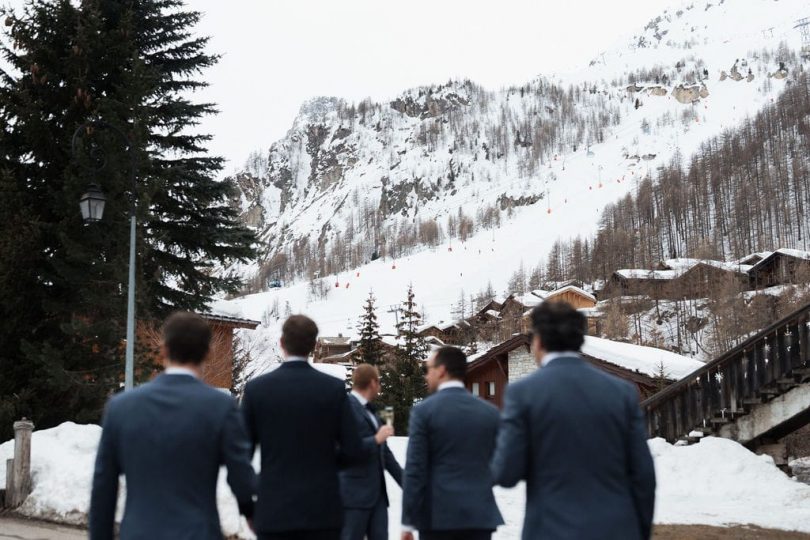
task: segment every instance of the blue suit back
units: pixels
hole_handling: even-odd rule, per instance
[[[90,539],[112,539],[119,473],[126,477],[126,502],[120,530],[120,539],[222,539],[216,502],[216,486],[220,465],[228,465],[228,479],[244,513],[249,513],[255,488],[255,475],[250,464],[249,442],[235,400],[189,375],[170,375],[162,374],[152,382],[111,398],[106,410],[94,477],[89,523]]]
[[[464,388],[448,388],[435,393],[413,408],[410,421],[409,438],[403,488],[403,507],[402,522],[423,531],[459,530],[464,529],[494,530],[504,522],[494,499],[492,478],[489,466],[494,450],[499,420],[498,409],[471,395]]]
[[[503,417],[493,469],[496,482],[509,488],[522,479],[527,482],[527,502],[523,533],[523,539],[634,540],[650,537],[655,485],[653,463],[646,441],[646,435],[636,389],[628,383],[598,370],[578,356],[556,358],[545,367],[507,387]]]

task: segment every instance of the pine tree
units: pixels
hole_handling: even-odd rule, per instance
[[[375,307],[375,298],[372,291],[369,294],[363,308],[363,315],[358,325],[359,339],[358,346],[353,358],[356,363],[364,363],[377,366],[382,364],[382,354],[381,339],[379,333],[379,327]]]
[[[670,378],[669,374],[666,370],[663,361],[660,361],[656,368],[656,372],[654,380],[656,386],[656,390],[660,392],[660,391],[670,384]]]
[[[426,395],[426,389],[422,373],[422,366],[428,352],[428,348],[423,338],[417,334],[417,329],[421,323],[421,318],[417,310],[413,288],[409,286],[406,299],[400,309],[400,317],[397,326],[400,342],[392,363],[384,368],[381,378],[382,385],[381,402],[394,408],[396,432],[403,435],[407,434],[410,411],[414,404]]]
[[[6,282],[0,288],[0,301],[9,306],[13,298],[27,306],[2,318],[3,349],[0,353],[0,410],[17,417],[23,412],[44,428],[64,420],[97,421],[105,397],[116,387],[123,371],[122,347],[127,291],[131,159],[126,144],[110,131],[97,128],[81,132],[77,156],[70,151],[73,133],[85,120],[100,119],[122,130],[134,150],[137,173],[137,320],[158,318],[175,309],[204,310],[214,293],[236,291],[240,281],[221,269],[254,256],[254,234],[240,224],[228,201],[234,185],[215,179],[222,166],[222,158],[207,156],[204,145],[211,137],[193,133],[201,117],[215,112],[214,105],[192,103],[186,94],[207,84],[198,75],[217,60],[204,52],[207,39],[192,36],[201,14],[185,10],[179,0],[86,0],[78,4],[69,0],[29,0],[20,15],[4,10],[6,38],[0,48],[6,67],[0,73],[0,168],[5,171],[3,190],[16,194],[5,220],[29,223],[30,240],[24,262],[27,270],[10,297]],[[108,199],[102,223],[83,226],[77,202],[90,183],[98,183]],[[149,343],[138,342],[136,378],[146,379],[152,367],[144,364]],[[5,238],[19,249],[21,239]],[[1,417],[2,429],[11,424]]]

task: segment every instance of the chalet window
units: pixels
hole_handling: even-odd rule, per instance
[[[471,393],[475,396],[480,396],[480,392],[479,383],[477,382],[473,382],[471,386]]]
[[[488,396],[493,397],[495,396],[496,392],[495,382],[488,382]]]

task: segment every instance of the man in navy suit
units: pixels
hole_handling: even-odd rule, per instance
[[[113,540],[119,474],[126,478],[126,501],[120,532],[120,539],[191,540],[222,540],[222,534],[216,504],[216,487],[220,464],[227,467],[229,484],[236,497],[241,513],[251,519],[256,478],[251,465],[250,445],[235,400],[200,381],[200,365],[208,354],[211,332],[205,320],[191,313],[174,313],[165,323],[163,329],[163,357],[167,359],[165,372],[149,383],[112,398],[107,405],[95,466],[89,516],[89,536],[91,540]]]
[[[527,496],[522,539],[639,540],[650,538],[655,494],[655,477],[652,458],[646,442],[646,430],[635,387],[590,365],[578,352],[584,342],[586,321],[583,315],[567,304],[545,302],[531,312],[533,354],[541,368],[533,374],[508,385],[496,453],[492,465],[495,481],[508,488],[525,479]]]
[[[364,453],[355,417],[343,381],[317,371],[306,361],[316,345],[318,329],[314,321],[302,315],[293,315],[283,323],[280,344],[285,360],[276,370],[252,380],[246,385],[242,403],[244,418],[253,445],[259,444],[261,455],[261,468],[253,527],[260,540],[339,540],[343,517],[338,476],[338,465],[364,458]]]
[[[384,475],[386,469],[398,485],[402,484],[402,470],[386,443],[387,439],[395,433],[393,427],[384,424],[376,413],[372,402],[378,395],[381,387],[379,373],[376,367],[368,364],[360,364],[355,367],[352,377],[353,386],[349,400],[355,415],[367,458],[340,471],[340,485],[344,511],[344,519],[341,540],[388,540],[388,520],[387,511],[389,504]]]
[[[468,393],[464,387],[467,360],[465,354],[455,347],[441,347],[426,363],[426,383],[432,395],[413,408],[410,419],[409,438],[403,488],[402,540],[413,540],[412,530],[418,529],[421,540],[489,540],[493,531],[504,522],[495,501],[492,489],[493,481],[489,466],[494,450],[500,415],[495,407]]]

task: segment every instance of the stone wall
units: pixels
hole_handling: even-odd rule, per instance
[[[511,382],[519,379],[535,371],[537,368],[535,360],[531,354],[526,348],[522,346],[508,353],[508,381]]]

